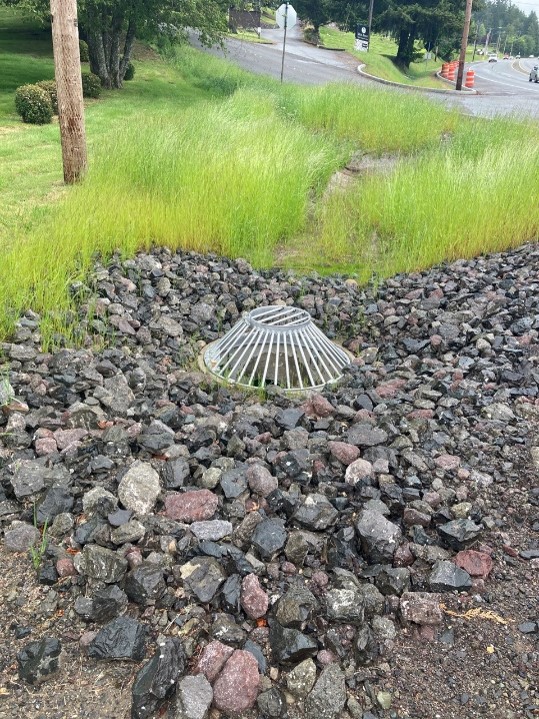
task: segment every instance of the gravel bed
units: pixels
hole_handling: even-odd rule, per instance
[[[88,283],[70,287],[80,306],[75,329],[83,348],[42,352],[38,316],[30,310],[20,319],[13,340],[0,346],[0,559],[0,718],[216,719],[220,717],[312,719],[531,719],[539,715],[539,433],[539,248],[531,243],[515,251],[449,264],[421,273],[398,276],[366,289],[343,277],[304,277],[280,271],[255,272],[246,261],[161,250],[96,266]],[[293,397],[270,385],[251,393],[218,384],[198,368],[201,348],[222,336],[247,310],[275,303],[307,309],[317,326],[355,356],[342,382],[319,393]]]

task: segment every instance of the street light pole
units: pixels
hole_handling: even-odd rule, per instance
[[[465,18],[463,31],[461,45],[456,86],[456,90],[462,90],[462,84],[468,39],[472,7],[472,0],[466,0]]]
[[[286,38],[287,34],[288,12],[289,4],[288,0],[286,2],[284,22],[284,29],[283,50],[282,59],[281,74],[280,79],[282,84],[283,81],[284,71],[285,54]]]

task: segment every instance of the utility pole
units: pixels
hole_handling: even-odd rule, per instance
[[[465,19],[462,37],[456,85],[456,90],[462,90],[462,84],[468,39],[470,25],[472,6],[472,0],[466,0]]]
[[[87,157],[79,42],[76,0],[50,0],[52,23],[52,34],[62,151],[64,178],[65,184],[72,184],[82,179],[87,169]]]
[[[368,22],[369,44],[367,50],[367,52],[370,48],[371,39],[372,23],[373,12],[374,0],[370,0],[369,8],[368,21]]]
[[[474,61],[477,47],[478,33],[478,26],[476,22],[476,31],[474,43],[474,47],[472,59],[472,63]]]

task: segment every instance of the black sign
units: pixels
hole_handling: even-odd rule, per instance
[[[367,25],[358,24],[356,27],[355,38],[360,41],[369,42],[369,30]]]

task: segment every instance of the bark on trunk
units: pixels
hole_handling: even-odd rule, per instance
[[[50,6],[52,19],[52,29],[54,57],[63,163],[65,183],[72,184],[82,179],[87,167],[87,157],[82,86],[80,64],[80,58],[76,0],[51,0]]]
[[[122,81],[125,76],[126,70],[130,60],[136,36],[136,25],[134,20],[130,18],[124,45],[123,55],[120,66],[120,77]]]

